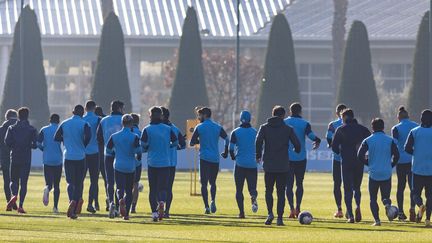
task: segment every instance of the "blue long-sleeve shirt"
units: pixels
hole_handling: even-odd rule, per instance
[[[9,126],[9,127],[6,133],[5,139],[5,143],[11,150],[10,156],[11,160],[11,164],[24,164],[31,163],[31,150],[37,148],[36,140],[37,138],[37,130],[32,126],[30,124],[27,120],[20,120],[13,125]]]
[[[390,179],[392,174],[392,168],[395,166],[399,159],[399,153],[396,145],[392,138],[388,136],[383,132],[375,132],[370,136],[363,141],[360,148],[358,152],[358,159],[365,164],[368,165],[369,171],[369,177],[374,180],[379,181],[384,181]],[[366,152],[369,152],[368,157],[366,160]]]
[[[407,164],[412,162],[412,156],[406,152],[405,153],[404,147],[407,140],[409,134],[412,129],[418,126],[418,124],[408,119],[403,119],[396,125],[392,128],[392,136],[396,143],[399,150],[400,156],[399,164]]]
[[[289,154],[290,161],[302,161],[307,159],[306,149],[305,144],[306,146],[306,135],[310,140],[315,141],[320,141],[320,140],[312,131],[310,123],[299,116],[290,116],[284,120],[286,125],[293,127],[295,133],[301,145],[301,149],[300,153],[298,153],[294,152],[294,149],[293,144],[290,143],[289,152],[288,150]]]
[[[171,122],[167,122],[166,125],[170,126],[172,130],[177,137],[178,142],[178,146],[174,147],[171,148],[171,157],[170,155],[171,161],[170,166],[172,167],[176,167],[177,165],[177,150],[180,150],[185,149],[186,145],[186,142],[184,137],[180,130],[172,123]]]
[[[91,130],[89,125],[79,116],[75,115],[70,118],[62,122],[56,132],[54,137],[55,141],[59,142],[63,142],[65,148],[64,153],[64,158],[68,160],[81,160],[85,159],[85,147],[89,144],[91,137]]]
[[[432,176],[432,151],[431,147],[432,135],[432,127],[427,127],[419,126],[411,130],[408,137],[407,141],[405,145],[405,151],[413,156],[412,161],[412,172],[415,174],[425,176]]]
[[[257,131],[248,123],[247,124],[243,124],[239,127],[232,131],[230,138],[230,142],[229,149],[231,154],[234,154],[235,158],[236,165],[240,167],[247,168],[257,168],[257,164],[255,156],[256,156],[256,151],[255,140],[257,135]]]
[[[225,140],[225,147],[229,147],[229,139],[223,127],[218,124],[210,119],[207,119],[195,127],[190,143],[191,146],[195,146],[196,144],[200,144],[199,154],[201,159],[210,162],[215,163],[219,163],[220,159],[219,148],[219,137]]]
[[[133,126],[132,128],[132,132],[136,134],[140,139],[142,134],[142,133],[138,126]],[[142,162],[141,159],[136,159],[136,167],[140,166],[141,164],[142,166]],[[141,154],[142,154],[142,150],[140,142],[139,143],[140,147],[139,149]]]
[[[122,118],[123,114],[118,112],[112,112],[111,115],[104,117],[100,122],[98,127],[97,128],[97,140],[99,144],[104,144],[105,148],[111,135],[121,130],[122,128]],[[110,156],[112,155],[107,154],[105,150],[105,154],[106,156]]]
[[[333,137],[338,127],[342,126],[343,124],[343,120],[340,118],[337,119],[329,123],[328,128],[326,134],[326,139],[328,143],[329,147],[331,147],[332,143]],[[333,159],[340,162],[341,160],[341,158],[339,154],[333,153]]]
[[[86,151],[85,151],[87,155],[95,154],[99,152],[97,138],[97,133],[96,135],[97,128],[100,122],[101,118],[98,116],[93,112],[88,112],[84,115],[83,119],[89,124],[91,131],[91,139],[89,143],[86,148]]]
[[[171,166],[171,148],[177,147],[178,143],[177,137],[173,131],[170,126],[164,124],[159,122],[152,122],[143,129],[141,139],[141,145],[144,152],[147,152],[147,162],[150,167],[154,167],[158,168]]]
[[[126,173],[133,173],[136,169],[136,160],[135,155],[140,155],[141,151],[138,134],[136,134],[128,128],[124,128],[118,132],[114,133],[110,138],[107,144],[106,153],[110,155],[115,157],[114,165],[114,169],[121,172]]]
[[[63,154],[60,142],[54,140],[54,137],[59,125],[55,123],[52,123],[47,126],[43,127],[40,131],[38,136],[37,143],[38,148],[43,152],[43,164],[51,166],[55,166],[62,165],[63,159]]]

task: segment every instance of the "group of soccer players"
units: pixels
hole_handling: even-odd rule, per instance
[[[181,132],[169,119],[169,110],[164,107],[152,107],[149,111],[149,124],[140,131],[138,114],[123,114],[124,104],[120,101],[111,102],[111,114],[106,116],[94,101],[88,101],[84,107],[80,105],[75,106],[72,116],[60,123],[60,116],[52,113],[48,125],[42,128],[39,133],[28,122],[30,110],[24,107],[17,110],[8,110],[5,116],[6,120],[0,128],[0,158],[3,172],[4,188],[8,211],[16,210],[20,213],[26,213],[23,207],[31,163],[31,150],[38,148],[43,152],[44,173],[46,185],[43,192],[43,205],[48,206],[50,193],[53,189],[54,199],[53,213],[57,213],[60,191],[59,186],[64,165],[69,201],[67,216],[75,220],[82,211],[84,180],[88,170],[90,178],[87,212],[94,213],[100,210],[98,181],[100,172],[105,184],[106,206],[110,219],[120,215],[126,220],[136,211],[142,167],[142,154],[147,153],[149,200],[153,220],[158,221],[168,217],[173,197],[173,190],[177,161],[177,151],[186,148],[185,138]],[[229,136],[222,127],[211,118],[211,108],[198,106],[195,110],[200,123],[194,129],[189,146],[199,145],[201,193],[206,214],[216,213],[216,185],[220,159],[230,157],[235,163],[234,175],[239,218],[245,218],[243,188],[246,181],[250,196],[252,212],[258,212],[257,172],[259,163],[263,165],[265,186],[265,198],[268,214],[265,224],[271,225],[275,217],[273,213],[273,191],[275,186],[277,193],[277,225],[284,225],[283,220],[286,195],[290,209],[289,218],[297,218],[300,214],[303,195],[303,183],[307,162],[306,137],[312,141],[313,149],[318,149],[322,141],[312,130],[310,123],[302,118],[302,106],[298,103],[292,103],[288,118],[284,106],[274,106],[272,116],[257,131],[251,126],[252,114],[245,110],[240,113],[240,126],[234,129]],[[334,194],[337,210],[334,217],[343,218],[341,186],[343,182],[346,211],[345,215],[349,223],[360,222],[362,218],[360,207],[361,199],[361,186],[365,164],[369,172],[370,207],[375,221],[374,226],[381,225],[377,195],[379,190],[389,220],[393,220],[391,213],[392,203],[390,198],[392,169],[396,167],[398,180],[397,193],[398,215],[399,221],[408,219],[403,210],[403,196],[407,181],[411,190],[409,220],[419,223],[426,212],[426,226],[430,226],[432,203],[432,150],[428,149],[432,142],[432,111],[424,110],[421,117],[421,126],[409,120],[409,114],[402,106],[398,113],[399,124],[392,128],[392,137],[384,134],[384,121],[378,117],[371,121],[372,133],[357,121],[352,110],[341,104],[336,107],[337,119],[329,124],[326,136],[328,146],[334,151],[333,168]],[[224,148],[221,154],[219,147],[220,138],[224,140]],[[421,198],[423,188],[426,196],[426,205]],[[353,196],[357,205],[354,211],[352,205]],[[208,184],[210,184],[210,204],[208,196]],[[416,204],[419,210],[416,215],[415,208]],[[294,182],[297,187],[293,193]]]

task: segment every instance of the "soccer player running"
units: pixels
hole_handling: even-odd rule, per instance
[[[60,193],[60,182],[62,174],[63,162],[63,154],[60,142],[54,140],[55,133],[57,130],[60,122],[60,118],[58,114],[52,114],[50,117],[50,124],[42,128],[39,133],[37,140],[37,146],[43,153],[43,165],[45,182],[45,186],[43,194],[43,203],[46,207],[49,203],[49,193],[53,188],[54,200],[53,213],[58,213],[58,204]]]
[[[251,198],[252,210],[255,214],[258,210],[257,197],[257,162],[255,158],[256,153],[255,146],[255,141],[257,132],[251,125],[251,116],[250,112],[245,110],[240,113],[240,117],[241,125],[233,131],[230,136],[230,140],[229,151],[231,159],[235,161],[235,165],[234,176],[236,188],[236,199],[239,210],[239,218],[245,218],[243,189],[245,181],[247,181],[248,189]]]
[[[129,214],[132,202],[132,191],[135,178],[136,160],[141,160],[142,154],[138,135],[134,133],[132,129],[133,125],[133,119],[131,115],[125,114],[122,118],[123,129],[113,134],[109,139],[106,150],[108,154],[115,157],[114,167],[115,173],[115,178],[117,190],[116,190],[119,203],[120,214],[124,220],[129,220]]]
[[[107,186],[105,170],[105,159],[104,142],[101,143],[98,141],[99,161],[99,170],[101,175],[104,182],[104,188],[106,195],[108,195],[107,190]],[[101,119],[105,117],[106,116],[103,112],[103,111],[102,107],[98,106],[96,106],[95,110],[95,114]],[[96,197],[95,200],[95,206],[96,212],[100,210],[98,197]],[[110,200],[106,199],[106,211],[109,211],[109,201]]]
[[[88,123],[83,120],[84,111],[84,107],[80,105],[75,105],[73,112],[73,116],[61,123],[54,136],[55,141],[59,142],[63,142],[65,148],[64,153],[65,160],[64,161],[66,180],[68,184],[67,188],[69,200],[69,206],[67,212],[67,216],[72,219],[76,219],[81,212],[82,206],[84,202],[82,197],[83,189],[83,184],[86,172],[85,157],[85,149],[91,139],[91,129]]]
[[[416,218],[416,222],[419,224],[426,210],[426,219],[425,224],[427,228],[431,226],[430,220],[432,207],[432,151],[431,147],[432,135],[432,110],[424,110],[421,115],[421,125],[411,130],[405,145],[405,151],[413,156],[412,162],[413,184],[412,186],[413,190],[413,198],[416,204],[419,208]],[[425,206],[421,197],[423,189],[425,190],[426,202]]]
[[[373,134],[363,141],[358,152],[358,159],[363,163],[369,167],[369,183],[370,207],[375,221],[373,226],[381,226],[381,222],[379,216],[379,207],[377,203],[377,199],[378,189],[381,193],[381,200],[385,207],[387,216],[391,222],[393,219],[388,210],[390,209],[391,205],[390,192],[391,194],[391,183],[392,169],[397,163],[399,159],[399,151],[392,137],[388,136],[384,133],[384,121],[376,117],[371,123]],[[369,156],[365,156],[367,152]]]
[[[2,172],[3,180],[3,184],[6,202],[9,202],[11,198],[10,185],[10,148],[5,144],[4,139],[8,128],[17,122],[17,112],[12,109],[8,109],[5,114],[5,121],[0,127],[0,160]],[[7,207],[6,210],[7,211],[17,210],[17,206],[18,205],[14,204],[10,206],[12,207]]]
[[[18,198],[18,190],[19,192],[19,204],[17,212],[22,214],[26,213],[23,206],[27,191],[27,186],[31,165],[32,149],[36,149],[37,130],[32,126],[30,124],[28,120],[29,116],[29,110],[27,107],[23,107],[18,110],[18,121],[7,129],[4,143],[11,149],[10,158],[11,156],[10,171],[10,184],[11,198],[7,204],[7,208],[13,208]]]
[[[409,220],[414,223],[416,218],[415,211],[415,203],[412,196],[412,175],[411,168],[412,156],[404,151],[404,146],[406,141],[408,137],[410,131],[419,125],[409,119],[409,114],[404,107],[399,107],[398,117],[399,123],[392,128],[392,136],[394,140],[395,140],[399,150],[400,156],[399,162],[396,166],[396,171],[398,180],[397,191],[397,200],[399,212],[398,216],[399,220],[403,221],[407,219],[403,209],[404,193],[407,181],[410,189],[410,201]]]
[[[228,152],[229,138],[223,127],[211,119],[211,109],[207,107],[202,107],[197,110],[198,118],[201,123],[196,126],[192,135],[190,146],[194,146],[200,144],[199,154],[200,158],[200,174],[201,192],[205,208],[205,214],[216,213],[217,209],[216,204],[216,193],[217,189],[216,182],[219,170],[219,137],[225,140],[225,147],[224,152],[220,155],[224,158],[228,158]],[[208,203],[208,191],[207,187],[210,183],[211,204]]]
[[[131,209],[131,213],[136,213],[136,207],[139,195],[139,184],[141,177],[142,169],[142,165],[141,158],[139,161],[137,158],[136,162],[135,177],[134,175],[133,193]],[[133,123],[132,130],[140,139],[142,134],[140,128],[139,130],[139,126],[140,118],[138,114],[132,113],[131,116],[133,119]]]
[[[303,182],[306,169],[307,158],[306,149],[306,140],[305,142],[306,135],[313,143],[313,148],[314,150],[319,148],[321,141],[321,139],[314,134],[311,128],[310,123],[301,117],[302,111],[302,106],[298,103],[293,103],[290,107],[291,116],[285,119],[285,124],[286,124],[294,128],[295,135],[299,140],[301,147],[300,153],[295,153],[293,149],[293,145],[291,143],[289,150],[290,168],[288,176],[286,191],[287,198],[290,206],[290,213],[289,218],[297,218],[300,213],[300,209],[303,196]],[[296,183],[296,206],[294,209],[294,197],[293,193],[294,179]]]
[[[185,149],[186,145],[185,139],[183,135],[180,131],[169,119],[170,113],[168,109],[164,107],[162,107],[161,106],[163,123],[171,127],[171,128],[177,137],[178,141],[178,146],[176,147],[171,148],[171,155],[170,153],[171,163],[169,169],[170,174],[169,172],[168,191],[167,200],[164,214],[164,218],[170,218],[170,213],[169,215],[171,205],[173,198],[173,185],[175,178],[176,169],[177,163],[177,150],[180,150]]]
[[[360,207],[361,199],[361,185],[363,177],[364,166],[365,165],[358,160],[357,155],[358,150],[363,140],[371,135],[371,134],[367,128],[357,123],[354,117],[354,113],[352,109],[345,109],[342,113],[344,124],[337,129],[332,142],[332,149],[334,153],[339,154],[341,158],[344,192],[344,196],[345,204],[347,209],[346,216],[348,219],[348,223],[360,222],[362,218]],[[355,217],[354,217],[352,205],[352,199],[354,195],[356,204]]]
[[[333,153],[332,173],[334,185],[333,192],[337,208],[337,211],[335,212],[334,217],[339,218],[343,218],[342,203],[342,195],[341,188],[342,182],[341,159],[339,155],[335,153]],[[337,128],[343,125],[342,115],[341,114],[343,110],[347,108],[344,104],[339,104],[336,108],[336,113],[337,119],[329,123],[327,132],[326,133],[326,139],[328,144],[328,148],[331,148],[332,144],[332,140]]]
[[[284,119],[286,114],[284,107],[280,106],[274,106],[272,113],[273,117],[269,118],[265,124],[261,125],[256,140],[256,160],[259,164],[263,160],[263,168],[265,173],[264,177],[266,190],[265,195],[268,213],[267,219],[265,222],[266,225],[271,225],[274,219],[273,208],[273,191],[276,183],[277,197],[277,226],[283,226],[283,216],[285,204],[285,192],[287,181],[289,174],[289,154],[288,151],[291,142],[296,153],[300,153],[301,149],[301,145],[292,127],[284,123]]]
[[[100,122],[101,118],[95,114],[96,102],[89,100],[91,101],[87,101],[85,107],[86,113],[83,118],[89,125],[91,130],[91,139],[89,143],[86,148],[86,173],[89,172],[90,178],[90,185],[89,190],[87,211],[93,214],[96,213],[96,209],[99,209],[100,207],[97,200],[98,196],[99,186],[98,188],[99,170],[99,150],[96,133],[97,128]],[[95,206],[93,206],[93,202],[95,202]]]
[[[122,119],[124,106],[123,102],[116,100],[111,103],[111,114],[105,117],[101,120],[97,129],[97,139],[99,144],[104,144],[105,148],[112,134],[121,130],[122,128]],[[118,206],[118,201],[114,194],[114,190],[115,176],[113,164],[114,164],[114,158],[111,154],[107,154],[105,150],[105,161],[104,159],[105,169],[107,198],[109,205],[109,218],[114,218],[118,213],[116,206]]]
[[[169,168],[171,164],[171,148],[176,147],[178,144],[177,137],[170,127],[162,123],[162,110],[158,107],[153,107],[149,109],[150,120],[150,124],[145,127],[142,132],[141,144],[143,151],[147,153],[148,172],[149,190],[149,201],[152,212],[152,218],[154,222],[156,222],[163,219],[167,199],[169,175]]]

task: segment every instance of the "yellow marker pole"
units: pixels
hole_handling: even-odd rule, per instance
[[[198,163],[198,157],[199,145],[192,146],[194,147],[189,146],[189,148],[193,148],[194,150],[194,154],[191,163],[192,163],[190,167],[190,195],[193,196],[200,196],[200,195],[197,191],[197,183]],[[186,134],[186,138],[189,142],[191,140],[195,127],[199,124],[199,120],[195,119],[191,119],[186,121],[186,129],[187,127]]]

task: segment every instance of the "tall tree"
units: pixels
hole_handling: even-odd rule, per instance
[[[353,108],[358,118],[360,118],[361,122],[368,123],[372,120],[371,119],[380,115],[380,111],[378,97],[373,72],[371,62],[371,56],[368,35],[366,27],[361,21],[354,21],[351,27],[346,44],[341,79],[338,89],[337,103],[346,103],[349,107]]]
[[[419,120],[420,114],[422,110],[429,107],[429,73],[429,32],[429,11],[424,14],[424,15],[420,24],[417,35],[417,39],[415,52],[413,64],[413,73],[412,82],[409,90],[408,103],[408,107],[411,114],[414,119]]]
[[[104,20],[109,14],[110,13],[113,11],[114,11],[113,4],[113,0],[100,0],[101,4],[102,12]]]
[[[282,14],[278,14],[273,21],[269,38],[265,63],[263,80],[260,91],[257,121],[258,125],[264,123],[271,114],[272,107],[276,105],[283,105],[286,107],[293,102],[300,101],[299,87],[295,61],[295,56],[292,36],[290,27],[284,15]]]
[[[29,107],[31,111],[30,119],[35,126],[39,128],[46,122],[49,116],[49,110],[47,94],[47,86],[43,62],[43,55],[41,45],[41,36],[35,12],[27,5],[22,11],[18,20],[15,26],[12,49],[9,61],[0,110],[1,114],[5,113],[7,109],[23,106]]]
[[[204,76],[202,60],[202,48],[200,34],[198,28],[198,24],[196,12],[192,7],[189,7],[184,21],[178,56],[178,61],[175,78],[170,98],[169,105],[172,120],[177,124],[182,131],[185,131],[186,120],[195,118],[194,107],[199,106],[207,106],[209,103]]]
[[[91,93],[91,98],[97,102],[97,104],[103,107],[104,111],[109,111],[111,100],[122,100],[125,104],[126,111],[132,111],[131,96],[126,65],[124,45],[124,38],[122,29],[118,18],[112,11],[105,20],[102,30],[93,86]]]
[[[341,68],[342,64],[343,54],[345,43],[345,38],[346,30],[345,26],[347,18],[346,16],[348,7],[348,0],[333,0],[334,10],[333,16],[332,31],[332,55],[333,63],[332,68],[333,81],[336,86],[339,82],[341,74]]]

